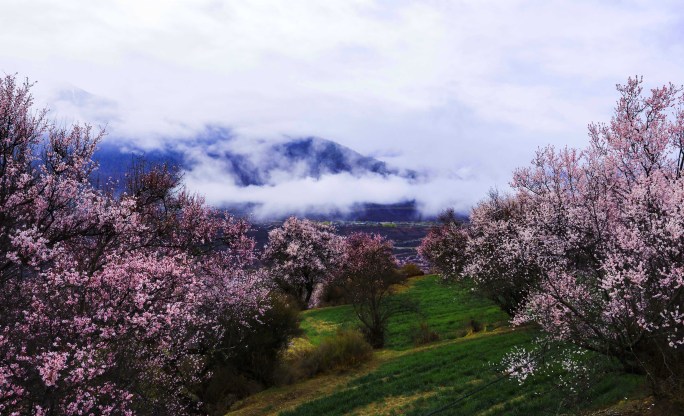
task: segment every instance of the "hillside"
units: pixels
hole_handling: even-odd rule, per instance
[[[638,396],[644,382],[642,377],[624,374],[609,362],[604,363],[606,370],[599,379],[592,382],[591,389],[580,394],[584,401],[570,401],[549,377],[539,376],[521,385],[513,380],[501,379],[497,366],[503,356],[515,346],[529,345],[538,334],[534,328],[512,328],[507,325],[507,316],[487,300],[475,295],[466,285],[442,285],[435,275],[412,279],[393,296],[393,302],[413,301],[418,311],[398,314],[390,325],[387,348],[376,352],[372,362],[354,370],[339,374],[327,374],[293,385],[269,389],[234,405],[230,415],[342,415],[346,414],[369,415],[426,415],[443,408],[439,415],[517,415],[572,414],[615,404],[627,397]],[[302,327],[306,334],[293,345],[317,344],[343,326],[355,325],[350,306],[338,306],[307,311],[302,314]],[[421,320],[441,336],[438,342],[414,347],[411,335]]]

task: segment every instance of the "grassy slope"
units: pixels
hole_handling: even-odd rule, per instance
[[[374,363],[342,375],[328,374],[296,385],[270,389],[247,399],[238,405],[235,414],[246,415],[279,414],[288,415],[341,415],[345,414],[388,415],[397,414],[424,415],[456,400],[498,378],[497,371],[492,365],[514,346],[528,344],[536,336],[533,329],[511,329],[506,324],[507,317],[496,307],[486,300],[475,295],[466,287],[457,285],[443,286],[432,276],[413,279],[408,287],[393,296],[393,300],[410,299],[418,305],[418,313],[401,313],[390,324],[387,349],[376,352]],[[561,392],[554,388],[550,380],[539,377],[521,386],[512,380],[502,380],[466,398],[439,415],[515,415],[562,414],[570,409]],[[310,343],[316,344],[332,333],[341,325],[353,325],[354,319],[349,305],[308,311],[303,314],[302,326]],[[611,374],[594,386],[588,394],[592,400],[592,407],[614,403],[637,388],[643,382],[639,377]],[[417,348],[411,343],[411,332],[420,320],[426,321],[441,337],[441,341]],[[479,323],[485,330],[472,334],[472,321]]]

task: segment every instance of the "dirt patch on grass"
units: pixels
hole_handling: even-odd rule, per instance
[[[438,394],[437,390],[436,391],[420,392],[412,395],[404,396],[390,396],[381,401],[372,403],[354,412],[355,415],[364,416],[382,416],[404,414],[401,410],[417,400],[432,397]]]
[[[477,414],[477,416],[492,416],[499,415],[505,408],[507,404],[513,404],[521,402],[525,400],[527,396],[525,395],[519,395],[508,400],[502,403],[497,404],[484,411]]]
[[[306,318],[305,324],[314,330],[318,333],[335,332],[339,325],[338,323],[321,320],[310,318]]]

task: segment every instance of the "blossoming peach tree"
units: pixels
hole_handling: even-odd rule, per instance
[[[629,79],[626,85],[617,86],[620,96],[614,115],[608,124],[590,124],[589,129],[590,146],[582,150],[545,148],[538,152],[531,166],[517,170],[512,181],[513,195],[502,201],[491,198],[473,209],[465,249],[451,254],[462,256],[463,265],[456,277],[468,277],[486,291],[498,285],[504,289],[516,286],[520,291],[508,306],[514,323],[536,322],[554,339],[614,357],[628,370],[646,374],[658,396],[677,400],[684,388],[684,210],[684,98],[681,89],[670,84],[644,93],[642,79]],[[535,367],[524,364],[526,375]]]
[[[430,264],[433,268],[437,270],[444,279],[458,279],[462,272],[465,264],[465,251],[467,239],[466,228],[464,224],[458,220],[453,210],[448,210],[440,215],[438,223],[430,229],[417,248],[418,254]]]
[[[336,271],[343,253],[343,239],[335,233],[334,227],[324,223],[290,217],[279,227],[270,231],[268,237],[268,242],[263,255],[263,259],[268,268],[269,278],[283,291],[293,296],[306,307],[310,304],[315,289],[320,285],[326,284]]]
[[[538,282],[521,305],[513,322],[535,321],[556,338],[615,357],[627,368],[647,374],[657,394],[675,398],[684,386],[684,244],[684,181],[681,176],[684,165],[684,98],[680,89],[670,84],[644,93],[641,79],[629,79],[627,85],[617,86],[621,96],[610,124],[593,124],[589,126],[590,146],[584,150],[546,148],[539,151],[531,167],[517,170],[512,184],[525,211],[522,223],[521,244],[533,248],[536,264],[541,272]]]
[[[374,348],[380,348],[384,346],[386,333],[390,318],[398,312],[397,307],[389,303],[388,299],[392,292],[392,285],[401,282],[402,278],[398,271],[398,262],[393,253],[393,245],[391,241],[378,234],[356,232],[347,236],[344,242],[344,261],[338,271],[335,282],[346,293],[354,311],[361,324],[361,329],[365,337]]]
[[[254,259],[254,241],[247,237],[248,224],[207,207],[201,199],[178,188],[178,177],[165,168],[134,172],[130,177],[126,193],[116,196],[93,187],[89,178],[96,167],[91,158],[102,133],[95,133],[88,127],[56,128],[47,121],[45,110],[33,110],[29,83],[17,83],[14,75],[0,79],[0,306],[0,414],[123,414],[150,413],[183,414],[200,405],[189,397],[185,388],[208,374],[203,360],[221,336],[220,319],[240,320],[259,314],[263,292],[259,279],[248,270]]]

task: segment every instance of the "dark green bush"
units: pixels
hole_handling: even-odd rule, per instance
[[[482,331],[484,328],[481,322],[478,321],[471,318],[469,324],[470,329],[472,333],[476,333]]]
[[[218,349],[206,355],[212,375],[200,385],[192,388],[204,405],[204,411],[211,415],[224,415],[232,403],[274,384],[275,380],[274,374],[279,362],[281,352],[287,345],[291,338],[301,333],[299,326],[299,304],[294,300],[280,294],[273,294],[270,299],[270,306],[260,318],[251,320],[248,327],[237,325],[233,319],[226,319],[225,326],[226,332]]]
[[[327,285],[324,289],[321,297],[321,301],[319,306],[336,306],[350,303],[349,299],[348,299],[346,290],[339,284],[331,284]]]

